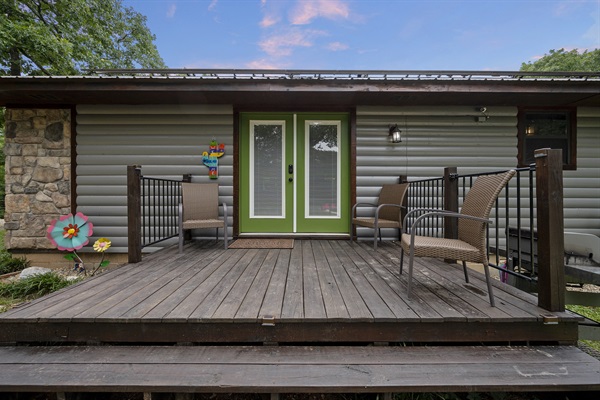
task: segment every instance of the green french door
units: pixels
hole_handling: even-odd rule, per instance
[[[240,234],[262,233],[287,234],[326,233],[337,234],[349,232],[349,137],[347,113],[241,113],[240,121]]]

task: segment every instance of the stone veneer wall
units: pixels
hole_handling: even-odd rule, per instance
[[[34,250],[55,248],[46,237],[46,230],[52,220],[71,212],[71,111],[62,109],[7,109],[5,136],[6,173],[5,224],[6,233],[5,242],[6,248],[10,250]]]

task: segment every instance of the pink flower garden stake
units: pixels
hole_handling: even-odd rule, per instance
[[[83,261],[76,251],[89,243],[89,238],[93,233],[93,227],[92,223],[88,221],[88,217],[79,212],[74,216],[70,214],[61,217],[57,220],[53,220],[47,231],[47,238],[60,250],[65,250],[71,252],[64,257],[68,260],[77,262],[74,269],[79,272],[87,273],[85,269]],[[100,238],[93,245],[94,250],[102,253],[102,258],[98,266],[91,273],[92,277],[98,269],[109,264],[109,261],[104,260],[105,252],[111,245],[111,241],[105,238]]]

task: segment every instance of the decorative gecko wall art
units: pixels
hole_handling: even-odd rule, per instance
[[[224,155],[225,149],[225,144],[222,143],[217,145],[217,141],[214,139],[210,141],[209,151],[204,151],[202,155],[203,157],[203,164],[209,168],[209,175],[210,179],[218,179],[218,158]]]

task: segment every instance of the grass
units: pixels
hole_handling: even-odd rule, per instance
[[[38,275],[25,279],[20,279],[12,281],[0,282],[0,312],[5,312],[17,304],[37,298],[53,292],[69,285],[77,281],[70,281],[56,273],[47,273],[49,274]],[[11,254],[4,249],[4,239],[5,231],[0,229],[0,275],[20,271],[30,266],[29,261],[25,258],[13,258]]]
[[[585,306],[577,305],[567,305],[566,308],[587,318],[600,323],[600,307]],[[600,351],[600,341],[581,340],[582,343],[591,348],[597,351]]]

